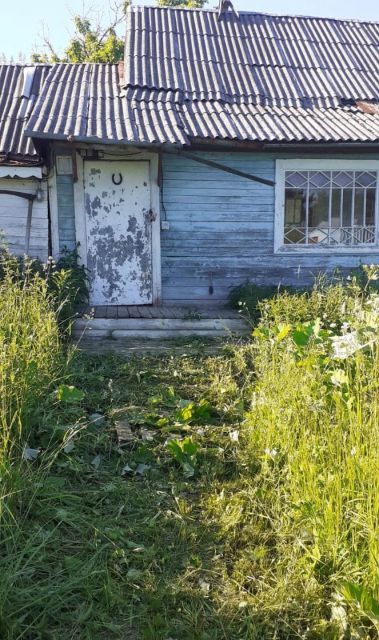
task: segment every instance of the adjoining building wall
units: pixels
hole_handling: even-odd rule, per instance
[[[25,254],[26,242],[26,234],[28,210],[28,200],[11,194],[1,193],[2,190],[31,194],[35,194],[39,183],[44,194],[41,202],[34,200],[33,204],[30,234],[29,253],[31,257],[46,261],[48,254],[48,190],[46,181],[38,182],[34,179],[25,179],[24,178],[0,178],[0,236],[12,254],[20,256]]]
[[[161,189],[161,217],[164,222],[161,234],[162,258],[162,298],[164,302],[179,302],[194,301],[214,303],[226,300],[231,288],[249,279],[259,285],[282,284],[298,286],[310,285],[317,273],[337,268],[350,269],[362,263],[379,263],[379,248],[367,252],[361,250],[335,253],[332,248],[307,253],[307,248],[302,254],[274,253],[275,188],[247,180],[201,164],[191,160],[166,154],[163,160],[163,183]],[[200,153],[203,157],[260,177],[275,181],[275,163],[278,153],[217,152],[213,153]],[[372,155],[340,156],[346,159],[374,159]],[[287,157],[299,158],[298,154]]]

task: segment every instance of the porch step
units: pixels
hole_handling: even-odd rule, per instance
[[[110,339],[114,340],[125,339],[174,339],[178,337],[225,337],[231,334],[246,335],[250,330],[249,326],[243,318],[239,317],[235,318],[196,319],[192,320],[165,318],[141,318],[109,319],[99,318],[87,319],[79,319],[74,323],[73,337],[77,339],[82,337],[86,339]]]

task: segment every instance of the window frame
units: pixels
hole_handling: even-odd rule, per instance
[[[310,159],[299,158],[295,159],[276,159],[275,201],[274,248],[274,253],[293,254],[370,254],[379,252],[379,160],[375,159],[363,160],[359,159],[355,160],[327,159]],[[370,245],[354,245],[356,246],[310,244],[306,245],[284,244],[285,200],[285,175],[287,171],[373,171],[377,172],[377,181],[375,199],[375,242]]]

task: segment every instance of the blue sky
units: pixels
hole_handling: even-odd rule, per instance
[[[12,56],[16,61],[21,53],[28,60],[32,51],[38,47],[40,34],[44,28],[48,33],[57,50],[62,51],[68,39],[71,30],[70,15],[76,12],[82,12],[83,6],[87,7],[91,6],[104,13],[106,18],[109,0],[92,0],[87,2],[82,0],[21,0],[9,1],[2,0],[0,30],[0,54],[4,53],[8,60]],[[234,4],[236,9],[277,13],[324,16],[342,18],[357,18],[363,20],[379,20],[379,6],[376,0],[320,0],[311,4],[308,0],[241,0],[235,0]],[[154,4],[153,0],[135,0],[133,4]],[[217,0],[210,0],[209,7],[216,6]]]

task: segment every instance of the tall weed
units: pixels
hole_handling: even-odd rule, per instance
[[[33,443],[33,433],[38,426],[46,409],[52,401],[51,395],[55,386],[65,370],[65,358],[60,341],[58,321],[45,280],[36,274],[21,279],[15,276],[13,263],[7,265],[3,263],[4,268],[3,277],[0,283],[0,478],[0,524],[4,525],[3,518],[11,514],[11,506],[26,488],[27,483],[24,474],[26,470],[23,458],[29,458]]]
[[[217,519],[227,527],[231,511],[237,514],[241,553],[234,576],[237,582],[251,582],[251,605],[271,613],[275,601],[289,622],[290,617],[297,633],[308,633],[304,637],[348,637],[349,630],[365,638],[378,636],[379,570],[379,297],[375,292],[376,268],[367,268],[364,285],[354,277],[346,283],[317,284],[312,291],[295,295],[285,292],[262,304],[262,318],[251,343],[245,350],[254,364],[254,388],[245,418],[240,456],[246,486],[217,502]],[[249,535],[253,548],[257,545],[263,552],[250,560],[246,551]],[[353,593],[366,594],[354,600]]]

